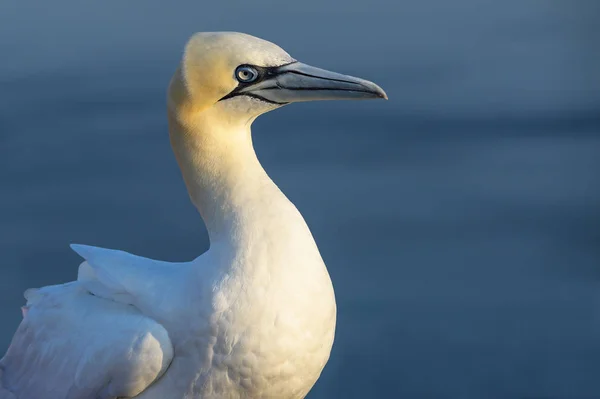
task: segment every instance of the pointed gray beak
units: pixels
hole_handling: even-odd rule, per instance
[[[259,82],[240,89],[238,93],[256,96],[271,102],[282,104],[293,102],[324,100],[351,100],[388,98],[385,92],[375,83],[355,77],[339,74],[297,62],[289,64],[269,70],[266,78]]]

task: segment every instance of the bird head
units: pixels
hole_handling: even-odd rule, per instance
[[[182,61],[170,84],[168,101],[170,111],[175,112],[180,120],[193,117],[209,109],[217,112],[220,118],[252,120],[263,113],[293,102],[320,100],[353,99],[368,99],[387,98],[385,92],[374,83],[361,79],[313,67],[297,61],[275,44],[246,34],[231,32],[207,32],[194,34],[186,45]]]

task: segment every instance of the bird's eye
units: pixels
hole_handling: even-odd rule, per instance
[[[248,66],[239,66],[236,70],[236,77],[238,81],[243,83],[247,83],[255,81],[258,77],[259,76],[258,72],[255,68]]]

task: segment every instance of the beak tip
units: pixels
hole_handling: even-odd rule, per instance
[[[367,81],[362,81],[364,82],[363,84],[367,90],[371,93],[373,99],[381,99],[388,100],[388,97],[385,91],[378,85],[373,82]]]
[[[377,97],[386,100],[388,100],[388,97],[386,93],[383,89],[378,86],[375,87],[377,87],[376,94]]]

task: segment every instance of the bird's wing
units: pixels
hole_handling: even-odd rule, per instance
[[[122,251],[83,245],[74,244],[70,247],[86,260],[79,267],[78,280],[91,292],[97,296],[109,299],[125,304],[133,305],[149,316],[164,314],[169,314],[171,309],[166,309],[172,302],[169,297],[172,293],[171,287],[184,283],[182,274],[176,272],[182,269],[175,263],[158,261],[138,256]]]
[[[153,285],[160,276],[151,277],[144,284],[143,273],[156,271],[152,261],[121,252],[89,247],[76,247],[77,252],[87,259],[80,268],[79,281],[26,291],[27,304],[24,308],[24,317],[4,358],[0,359],[0,399],[86,399],[132,397],[143,391],[166,371],[173,357],[173,348],[166,329],[136,305],[152,306],[149,302]],[[110,265],[116,265],[122,268],[114,270]]]

